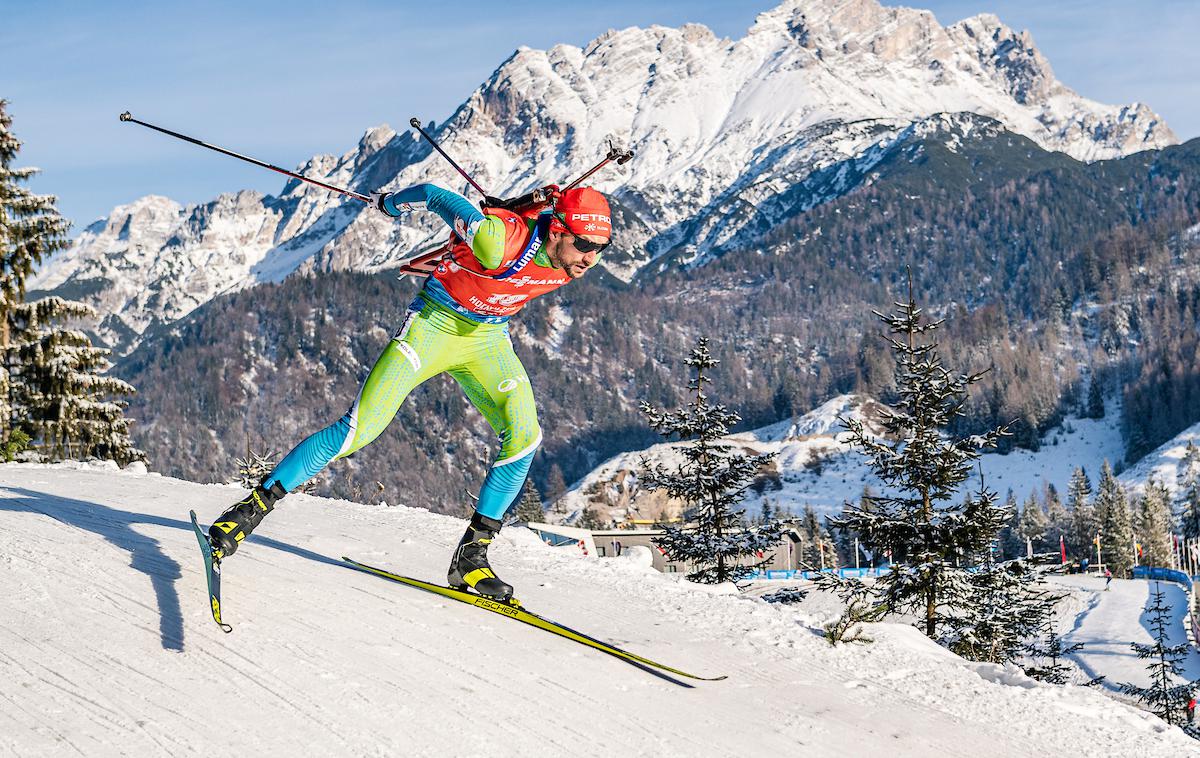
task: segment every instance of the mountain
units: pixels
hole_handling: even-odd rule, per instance
[[[619,232],[602,265],[626,282],[666,255],[670,267],[696,265],[728,252],[752,248],[782,222],[870,182],[873,165],[916,134],[953,118],[979,131],[1007,130],[1045,149],[1090,162],[1169,145],[1176,140],[1167,126],[1146,105],[1106,106],[1084,99],[1059,82],[1028,34],[1015,32],[990,15],[980,15],[943,28],[929,11],[884,7],[875,0],[790,0],[762,15],[739,40],[719,39],[703,26],[632,28],[607,33],[581,48],[561,44],[547,51],[519,48],[433,133],[492,193],[507,194],[577,175],[594,163],[609,138],[635,149],[638,157],[621,171],[609,169],[595,178],[599,188],[612,194]],[[410,251],[445,235],[441,223],[422,213],[397,224],[330,193],[293,181],[276,197],[239,193],[186,209],[149,197],[121,207],[83,232],[72,247],[47,263],[29,283],[33,290],[75,293],[108,314],[97,334],[126,353],[150,325],[176,320],[216,294],[279,279],[294,271],[385,270]],[[378,126],[341,157],[317,156],[299,168],[308,176],[363,191],[434,181],[462,190],[464,184],[426,144]]]
[[[223,635],[210,619],[197,544],[186,516],[189,508],[208,518],[238,490],[74,463],[55,467],[0,464],[0,551],[5,571],[0,616],[13,621],[0,626],[0,698],[6,703],[0,750],[12,755],[177,755],[222,753],[261,756],[330,755],[424,756],[631,755],[695,756],[764,755],[1012,756],[1052,755],[1174,758],[1196,750],[1184,732],[1088,687],[1041,685],[1011,666],[965,662],[902,622],[865,625],[871,644],[829,647],[820,626],[830,614],[771,604],[737,591],[692,585],[629,560],[585,558],[577,550],[550,548],[525,529],[505,529],[492,547],[493,560],[529,609],[667,664],[727,680],[684,687],[544,632],[341,566],[342,554],[419,577],[438,578],[461,532],[462,521],[408,506],[379,507],[292,494],[223,568],[224,612],[235,631]],[[1132,669],[1128,647],[1098,662]],[[1119,582],[1099,612],[1124,594]]]

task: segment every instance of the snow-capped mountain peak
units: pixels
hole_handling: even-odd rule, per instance
[[[723,40],[701,25],[634,27],[607,32],[582,47],[519,48],[442,124],[428,124],[444,147],[494,195],[511,194],[576,177],[595,163],[611,140],[636,150],[634,162],[596,174],[593,184],[613,197],[619,230],[603,265],[626,281],[655,260],[697,265],[712,256],[750,246],[784,220],[868,182],[870,165],[919,124],[937,124],[941,114],[960,114],[1026,136],[1042,147],[1084,160],[1114,157],[1175,142],[1165,123],[1144,105],[1110,106],[1087,100],[1060,83],[1028,33],[1013,31],[993,15],[978,15],[944,28],[929,11],[884,6],[873,0],[789,0],[759,15],[746,36]],[[89,227],[72,250],[48,264],[33,285],[45,289],[72,282],[103,310],[117,309],[107,336],[138,335],[149,323],[178,318],[216,293],[286,276],[295,270],[374,269],[393,267],[403,255],[446,234],[441,221],[420,213],[398,223],[324,190],[292,180],[277,198],[222,200],[176,213],[175,228],[163,230],[161,213],[145,233],[163,242],[146,254],[161,259],[161,265],[109,265],[129,248]],[[475,195],[445,161],[414,136],[382,126],[368,130],[344,156],[316,156],[302,166],[305,175],[363,192],[432,181]],[[152,299],[107,296],[108,289],[159,293]],[[199,268],[203,260],[204,282],[177,272]]]

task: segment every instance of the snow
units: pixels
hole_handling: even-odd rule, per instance
[[[1180,476],[1185,470],[1184,458],[1189,442],[1200,445],[1200,422],[1188,428],[1147,455],[1119,476],[1122,483],[1132,491],[1141,492],[1151,480],[1163,485],[1174,498],[1180,497],[1183,493],[1180,483]]]
[[[647,656],[705,675],[728,674],[729,680],[682,687],[585,648],[459,604],[346,569],[336,559],[343,554],[417,576],[439,579],[464,523],[418,508],[369,506],[292,494],[224,567],[225,611],[236,631],[223,635],[208,617],[197,547],[185,514],[192,507],[209,520],[242,493],[238,489],[81,465],[0,465],[0,655],[0,753],[16,755],[263,755],[730,755],[734,754],[1020,756],[1036,754],[1178,756],[1196,745],[1179,731],[1090,689],[1033,684],[1001,671],[963,662],[903,624],[869,625],[872,644],[830,648],[810,616],[730,591],[707,592],[631,561],[591,561],[541,544],[531,532],[507,529],[494,546],[494,561],[531,609]]]
[[[1073,575],[1058,578],[1056,582],[1073,590],[1085,599],[1087,605],[1075,620],[1073,630],[1063,630],[1065,644],[1084,643],[1086,647],[1070,656],[1089,677],[1106,676],[1105,686],[1115,690],[1120,683],[1129,682],[1145,688],[1151,684],[1146,668],[1148,661],[1139,660],[1130,647],[1131,643],[1153,644],[1150,630],[1144,623],[1143,612],[1157,583],[1175,613],[1168,645],[1188,644],[1189,640],[1185,628],[1187,601],[1185,591],[1178,585],[1168,582],[1114,579],[1106,592],[1103,577]],[[1183,673],[1189,681],[1200,679],[1200,651],[1192,649],[1183,666]]]
[[[819,514],[838,514],[846,502],[856,502],[867,485],[879,493],[883,488],[860,453],[849,446],[838,416],[863,420],[869,430],[879,431],[870,419],[882,407],[871,399],[853,395],[842,395],[831,399],[806,414],[750,431],[730,435],[726,440],[756,454],[774,452],[780,490],[767,489],[762,496],[751,494],[746,506],[753,510],[763,495],[783,509],[799,513],[808,504]],[[1112,402],[1104,419],[1067,418],[1062,427],[1049,432],[1039,451],[1017,449],[1007,454],[986,453],[980,461],[987,486],[1003,495],[1011,487],[1020,500],[1047,481],[1064,493],[1074,469],[1082,465],[1094,482],[1105,459],[1112,464],[1123,459],[1124,447],[1120,429],[1120,407]],[[596,505],[590,493],[607,492],[608,500],[624,507],[639,504],[636,478],[628,474],[639,471],[641,456],[668,464],[677,456],[672,443],[662,443],[643,450],[622,453],[608,460],[577,482],[565,496],[567,510],[580,510],[588,504]],[[971,477],[969,487],[977,486],[977,477]]]

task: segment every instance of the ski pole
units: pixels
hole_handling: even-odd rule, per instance
[[[371,201],[370,197],[365,195],[318,181],[279,167],[199,140],[134,118],[127,110],[119,115],[120,121],[134,123],[168,135],[221,153],[279,173],[292,178],[350,197],[369,204]]]
[[[482,195],[486,198],[491,199],[490,195],[463,169],[449,156],[432,136],[424,130],[421,123],[416,117],[411,117],[409,123],[414,128],[442,155],[459,174],[463,177]]]
[[[633,151],[617,149],[610,141],[610,148],[608,153],[604,159],[578,178],[566,186],[563,191],[570,189],[581,183],[606,165],[611,161],[615,161],[619,165],[623,165],[634,157]]]

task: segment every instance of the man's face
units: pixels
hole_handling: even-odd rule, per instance
[[[568,233],[559,233],[556,238],[552,233],[547,252],[553,263],[564,271],[570,279],[575,279],[584,275],[589,268],[596,264],[598,255],[596,251],[582,252],[577,249],[574,244],[575,237]],[[606,242],[605,238],[592,235],[580,235],[584,239],[600,244]]]

